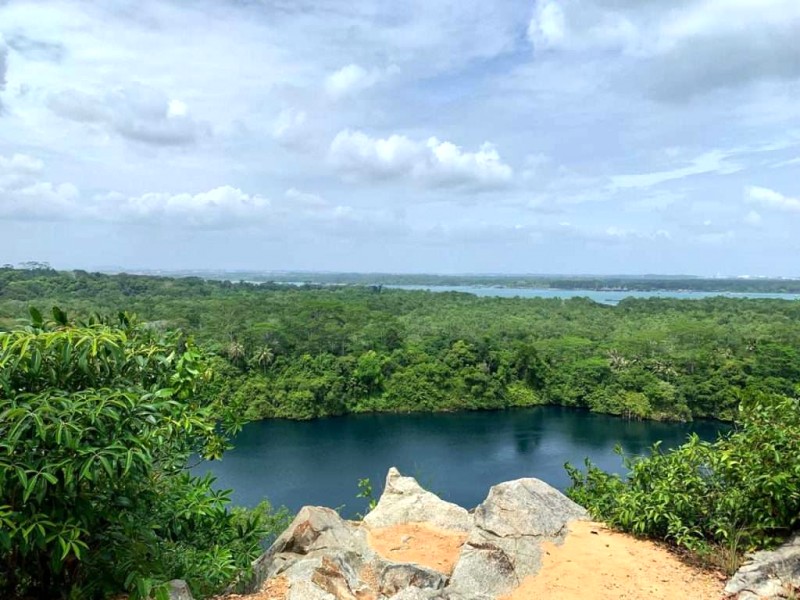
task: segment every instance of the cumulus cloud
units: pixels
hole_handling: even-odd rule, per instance
[[[0,218],[11,220],[34,220],[63,221],[72,220],[127,223],[140,222],[157,224],[166,223],[180,227],[214,229],[221,229],[263,221],[269,217],[270,201],[257,195],[251,195],[231,186],[223,186],[199,193],[148,193],[136,196],[128,196],[115,192],[91,195],[84,194],[72,183],[55,184],[50,182],[41,181],[8,189],[0,189]]]
[[[429,187],[496,188],[509,184],[513,176],[513,169],[503,162],[494,146],[487,142],[474,152],[465,151],[455,144],[432,137],[425,141],[413,140],[403,135],[394,134],[386,138],[374,138],[360,131],[343,130],[337,134],[329,148],[329,161],[345,177],[356,180],[369,179],[375,180],[408,179],[418,184]]]
[[[179,228],[216,230],[259,226],[266,226],[274,229],[289,230],[308,225],[329,227],[344,223],[360,222],[367,225],[374,216],[368,214],[360,215],[350,207],[335,204],[316,194],[290,188],[274,202],[261,195],[249,193],[228,184],[197,193],[150,192],[131,196],[113,191],[103,193],[87,194],[71,183],[52,183],[41,178],[44,167],[42,161],[30,156],[17,154],[10,157],[0,156],[0,220],[70,221],[116,223],[166,224]]]
[[[269,200],[257,195],[248,194],[237,188],[230,186],[222,186],[198,194],[183,193],[176,194],[160,193],[150,193],[132,197],[120,198],[115,202],[113,197],[106,199],[131,218],[142,220],[161,220],[180,223],[194,227],[203,227],[224,228],[228,226],[250,222],[263,219],[270,206]]]
[[[745,193],[745,198],[748,203],[759,205],[763,207],[779,211],[790,212],[800,212],[800,199],[788,196],[774,190],[768,188],[756,186],[750,186]]]
[[[207,126],[196,121],[188,115],[186,105],[178,99],[171,99],[161,91],[142,85],[131,85],[103,95],[92,94],[74,90],[66,90],[50,95],[48,105],[53,112],[64,118],[79,122],[102,125],[110,132],[132,141],[159,146],[182,145],[192,144],[208,132]]]

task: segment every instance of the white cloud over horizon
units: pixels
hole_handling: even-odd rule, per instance
[[[138,267],[226,267],[465,272],[660,272],[800,275],[797,271],[800,162],[800,3],[792,0],[522,0],[491,4],[474,0],[408,0],[398,3],[307,0],[294,4],[220,1],[128,0],[9,0],[0,3],[0,229],[6,261],[45,260],[67,267],[115,263]],[[177,255],[169,230],[175,232],[183,248]]]
[[[438,187],[490,188],[507,185],[513,177],[513,169],[503,162],[495,147],[488,142],[482,143],[477,151],[473,152],[463,150],[455,144],[432,137],[423,142],[410,139],[403,135],[394,134],[384,138],[374,138],[360,131],[342,130],[334,137],[329,150],[329,158],[334,167],[348,178],[384,180],[408,178],[423,185]]]

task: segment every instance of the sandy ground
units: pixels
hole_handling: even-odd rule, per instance
[[[461,548],[466,540],[467,535],[448,530],[441,529],[422,523],[408,523],[384,528],[374,529],[368,532],[368,544],[382,557],[395,562],[411,562],[422,565],[446,574],[451,574],[459,556]]]
[[[570,532],[561,546],[548,543],[543,545],[543,563],[541,571],[537,575],[525,579],[519,588],[500,600],[530,600],[544,598],[552,600],[682,600],[718,600],[723,597],[724,580],[719,576],[696,569],[683,563],[669,551],[655,544],[612,531],[600,524],[585,522],[575,522],[570,525]]]

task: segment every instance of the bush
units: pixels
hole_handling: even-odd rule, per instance
[[[737,428],[714,443],[703,442],[695,435],[677,449],[664,453],[657,444],[646,457],[625,459],[629,473],[625,479],[603,472],[588,462],[585,473],[567,464],[572,483],[568,493],[572,499],[588,508],[595,516],[625,531],[669,541],[694,551],[704,553],[717,546],[739,551],[773,544],[784,539],[800,522],[800,402],[795,399],[762,395],[749,400],[741,407]]]
[[[127,591],[133,599],[163,594],[163,583],[175,577],[185,578],[200,597],[218,590],[247,568],[259,551],[259,543],[285,515],[274,516],[266,506],[254,511],[227,511],[228,492],[212,490],[212,479],[190,476],[184,467],[192,453],[215,459],[225,448],[225,435],[240,426],[217,401],[203,397],[203,384],[211,375],[203,366],[203,357],[188,339],[133,325],[125,314],[114,325],[98,320],[72,327],[63,312],[54,309],[55,322],[46,324],[35,310],[33,327],[0,335],[0,598],[100,598]]]

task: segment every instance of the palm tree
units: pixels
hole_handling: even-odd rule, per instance
[[[267,345],[265,345],[260,348],[256,354],[255,359],[256,364],[265,372],[274,360],[275,356],[273,350]]]
[[[226,349],[226,353],[230,361],[237,366],[241,366],[244,361],[246,352],[243,344],[235,339],[232,339]]]
[[[623,356],[620,352],[614,349],[608,351],[608,356],[611,369],[615,371],[622,371],[628,366],[629,362],[627,358]]]

